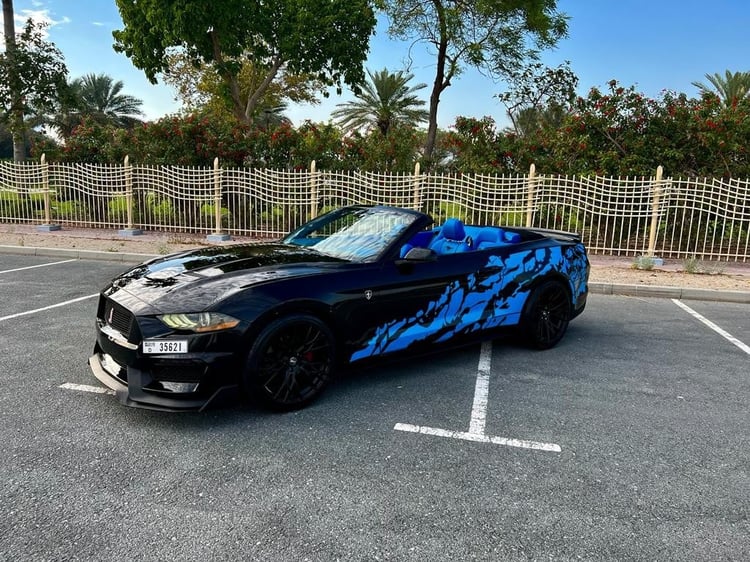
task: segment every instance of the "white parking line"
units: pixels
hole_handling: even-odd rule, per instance
[[[63,383],[59,388],[70,390],[102,394],[107,394],[114,395],[114,391],[110,389],[102,387],[86,385],[70,383]]]
[[[85,300],[97,297],[100,295],[98,293],[90,295],[73,299],[56,304],[41,308],[27,311],[11,315],[0,317],[0,322],[17,318],[60,307],[79,302]]]
[[[78,261],[75,259],[70,259],[56,262],[40,264],[12,269],[6,270],[0,270],[0,274],[4,273],[8,273],[22,271],[36,268],[43,267],[68,263],[74,261]]]
[[[716,332],[743,351],[750,356],[750,347],[721,328],[717,325],[677,299],[672,299],[672,302],[692,316]]]
[[[469,432],[456,431],[402,423],[398,423],[394,426],[394,430],[455,439],[537,450],[555,452],[561,452],[561,448],[558,444],[502,437],[488,436],[485,432],[489,387],[489,377],[491,369],[491,362],[492,346],[491,342],[484,342],[481,347],[474,398],[471,415]]]
[[[492,343],[488,341],[483,343],[481,347],[477,378],[475,388],[475,393],[470,422],[469,433],[479,435],[483,435],[485,430],[489,387],[489,378],[491,366]]]

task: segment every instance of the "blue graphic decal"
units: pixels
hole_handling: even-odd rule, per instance
[[[532,281],[555,270],[568,278],[574,305],[587,290],[588,264],[583,244],[573,246],[544,248],[512,254],[504,260],[498,256],[491,255],[479,278],[477,274],[470,274],[464,279],[450,283],[441,296],[411,317],[394,320],[376,328],[375,333],[363,348],[352,354],[351,361],[402,350],[417,342],[438,343],[447,341],[456,336],[518,323]]]

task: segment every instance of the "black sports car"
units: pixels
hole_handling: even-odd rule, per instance
[[[417,211],[383,206],[350,206],[327,213],[295,230],[279,242],[211,247],[153,259],[116,277],[101,293],[96,319],[97,339],[90,365],[96,377],[113,390],[123,403],[140,407],[175,410],[201,409],[242,391],[283,410],[303,406],[322,392],[336,366],[402,353],[420,353],[441,346],[494,337],[511,327],[536,349],[553,347],[565,334],[569,321],[583,311],[586,302],[589,264],[585,248],[576,234],[523,228],[466,225],[454,218],[433,229],[431,217]]]

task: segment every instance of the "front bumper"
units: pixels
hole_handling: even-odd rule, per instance
[[[210,407],[222,406],[235,401],[239,393],[239,384],[227,384],[210,388],[207,393],[205,384],[202,388],[200,383],[177,383],[192,388],[189,392],[172,391],[166,381],[158,381],[148,372],[132,367],[118,365],[121,374],[113,374],[113,365],[117,364],[112,357],[102,351],[97,344],[94,354],[89,358],[88,362],[94,376],[103,384],[114,391],[116,396],[121,403],[128,406],[163,411],[202,411]]]

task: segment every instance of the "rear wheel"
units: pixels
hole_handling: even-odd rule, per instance
[[[248,359],[245,375],[245,386],[247,390],[265,404],[275,409],[288,410],[305,406],[319,395],[328,383],[334,365],[335,348],[333,335],[325,324],[314,316],[300,314],[280,318],[270,323],[260,334],[252,346]]]
[[[544,282],[535,288],[526,304],[523,315],[521,328],[525,342],[532,348],[541,350],[553,347],[563,338],[569,324],[571,307],[569,293],[561,282],[554,280]]]

